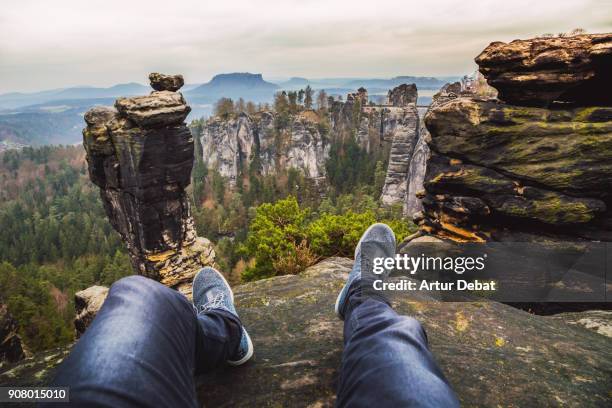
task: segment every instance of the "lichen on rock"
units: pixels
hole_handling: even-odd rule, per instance
[[[459,241],[514,240],[547,238],[569,240],[578,239],[612,241],[612,103],[609,92],[600,86],[611,77],[600,69],[611,61],[610,34],[602,34],[564,38],[542,38],[505,43],[493,43],[475,59],[489,83],[498,89],[500,100],[484,99],[460,94],[440,104],[434,103],[424,119],[430,135],[428,145],[432,151],[424,183],[426,192],[423,199],[424,213],[418,222],[423,232]]]

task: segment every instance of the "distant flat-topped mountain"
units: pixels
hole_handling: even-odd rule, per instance
[[[275,90],[278,89],[278,85],[264,80],[262,74],[242,73],[231,73],[227,74],[219,74],[213,77],[211,81],[187,92],[186,96],[206,97],[215,100],[222,97],[252,99],[256,100],[265,99],[267,100],[271,98]]]

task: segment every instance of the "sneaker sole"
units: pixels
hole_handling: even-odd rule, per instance
[[[232,366],[239,366],[247,362],[253,356],[254,352],[254,347],[251,339],[247,331],[245,329],[244,332],[246,334],[247,338],[247,345],[248,343],[247,351],[246,355],[241,359],[236,361],[229,361],[228,359],[228,364]]]
[[[356,258],[357,254],[357,249],[361,244],[363,239],[371,229],[377,226],[383,225],[389,228],[386,224],[380,223],[375,223],[370,226],[362,235],[356,246],[354,254],[354,259]],[[334,308],[336,316],[337,315],[340,319],[344,319],[343,318],[340,313],[339,308],[339,304],[343,293],[346,287],[346,283],[345,285],[340,292],[337,297]],[[392,232],[395,240],[395,235],[392,230]]]

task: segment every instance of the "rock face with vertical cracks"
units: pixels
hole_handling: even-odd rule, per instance
[[[424,181],[427,167],[427,163],[431,155],[430,149],[427,143],[431,137],[421,114],[419,117],[419,123],[415,145],[409,160],[409,164],[406,179],[407,181],[406,192],[403,209],[403,214],[408,217],[417,216],[423,212],[422,196],[424,189]],[[433,96],[431,104],[427,111],[455,99],[461,92],[461,83],[456,82],[446,84]]]
[[[387,173],[384,184],[381,199],[384,204],[404,203],[406,199],[409,171],[413,152],[418,138],[419,122],[419,117],[416,106],[413,102],[402,107],[391,107],[384,109],[384,123],[386,128],[392,127],[393,128]]]
[[[608,105],[612,103],[612,48],[612,33],[603,34],[581,35],[569,37],[537,38],[526,40],[516,40],[509,43],[492,42],[476,59],[480,71],[485,77],[490,85],[499,91],[499,99],[511,104],[533,106],[548,106],[554,101],[567,102],[584,106]]]
[[[431,135],[428,144],[432,152],[425,178],[424,214],[419,221],[422,231],[459,241],[496,241],[557,239],[612,241],[612,104],[610,99],[594,97],[587,85],[601,80],[599,58],[606,55],[608,35],[568,37],[515,41],[509,44],[493,43],[476,60],[492,85],[498,88],[500,98],[517,103],[533,104],[547,100],[563,100],[568,104],[555,104],[548,108],[515,105],[495,100],[461,96],[434,107],[426,114],[425,123]],[[579,96],[569,92],[570,88],[582,90]],[[610,94],[607,90],[600,89],[596,92]]]
[[[213,262],[214,254],[211,243],[205,238],[197,237],[185,189],[189,185],[194,156],[194,146],[192,136],[184,121],[190,109],[180,93],[167,90],[153,91],[150,95],[130,98],[118,98],[114,108],[95,107],[85,114],[86,127],[83,132],[90,178],[99,188],[107,215],[112,225],[120,234],[129,251],[132,264],[137,273],[153,278],[169,286],[186,291],[190,290],[190,282],[198,269]]]
[[[274,127],[276,113],[263,111],[252,114],[241,113],[226,119],[215,117],[208,120],[202,130],[201,139],[204,160],[209,168],[214,169],[229,180],[230,186],[234,187],[243,172],[257,156],[260,161],[262,174],[267,175],[276,174],[279,169],[297,168],[309,179],[317,180],[325,177],[325,162],[328,157],[330,144],[326,136],[319,129],[317,115],[311,111],[293,115],[286,127],[276,131]]]

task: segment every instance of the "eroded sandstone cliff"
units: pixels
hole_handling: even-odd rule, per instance
[[[391,144],[388,162],[387,172],[381,197],[381,201],[385,204],[403,203],[406,201],[409,178],[409,169],[419,133],[419,116],[415,103],[409,103],[402,107],[388,107],[383,109],[383,129],[389,129]]]
[[[367,91],[362,88],[346,97],[346,101],[335,101],[326,113],[306,111],[291,116],[288,124],[280,129],[277,125],[277,112],[260,112],[250,115],[242,113],[223,119],[219,117],[212,118],[205,123],[200,138],[203,154],[203,160],[209,168],[216,170],[235,186],[238,179],[249,167],[256,156],[259,160],[262,175],[270,175],[292,168],[299,169],[308,178],[321,182],[325,180],[325,164],[329,156],[330,146],[333,141],[348,137],[355,137],[356,142],[368,152],[389,151],[389,162],[382,197],[384,204],[403,203],[406,199],[411,158],[419,135],[419,118],[416,106],[417,93],[416,86],[404,84],[388,92],[390,105],[374,105],[369,103]]]
[[[214,262],[214,253],[210,241],[196,235],[185,189],[189,184],[194,157],[194,146],[191,134],[184,121],[190,110],[178,89],[183,84],[183,78],[151,73],[152,86],[157,90],[146,96],[117,99],[114,108],[96,107],[85,113],[86,127],[83,132],[89,172],[92,182],[98,186],[107,215],[111,223],[121,236],[129,251],[133,267],[137,273],[153,278],[169,286],[188,291],[190,281],[199,268]]]
[[[612,190],[612,103],[608,89],[592,86],[609,80],[611,74],[600,71],[601,66],[610,63],[610,34],[562,38],[535,39],[508,43],[492,43],[476,60],[489,83],[498,89],[501,101],[460,95],[431,108],[424,121],[431,135],[428,144],[432,152],[425,179],[424,218],[419,219],[421,229],[426,232],[460,241],[516,240],[557,237],[565,239],[612,240],[611,194]],[[549,104],[548,108],[523,106]]]
[[[328,157],[330,145],[326,134],[321,130],[317,116],[314,112],[307,112],[291,117],[289,125],[283,129],[275,129],[275,112],[261,112],[251,115],[240,113],[235,117],[224,119],[215,117],[206,122],[200,137],[203,153],[203,160],[209,168],[215,169],[235,186],[239,175],[248,169],[256,155],[259,159],[262,175],[274,174],[281,169],[295,168],[302,170],[306,177],[314,179],[325,177],[325,161]]]
[[[499,99],[510,104],[547,107],[554,102],[564,102],[586,106],[609,106],[612,102],[612,75],[612,33],[563,37],[536,38],[525,40],[516,40],[509,43],[497,42],[492,43],[476,58],[476,62],[490,85],[497,89]]]

